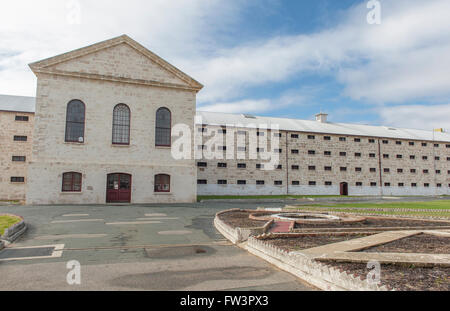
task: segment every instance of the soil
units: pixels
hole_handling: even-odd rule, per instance
[[[341,242],[364,237],[369,235],[360,234],[362,235],[323,235],[305,236],[289,238],[284,238],[268,239],[264,242],[271,244],[280,248],[286,251],[297,251],[330,244]]]
[[[242,211],[233,211],[235,212],[230,212],[220,215],[219,218],[227,224],[235,228],[238,227],[242,228],[246,228],[263,227],[269,221],[263,221],[253,220],[249,219],[250,212]]]
[[[427,227],[431,226],[434,227],[441,226],[445,226],[450,227],[450,222],[442,222],[430,221],[414,220],[404,219],[406,220],[398,219],[376,219],[368,218],[366,221],[353,223],[347,223],[335,222],[316,224],[296,224],[294,229],[315,228],[352,228],[375,227]]]
[[[382,245],[381,245],[364,250],[364,252],[372,252],[405,253],[412,253],[435,254],[450,254],[450,237],[441,237],[428,234],[420,234],[413,236],[409,237],[398,240]]]
[[[409,265],[381,265],[381,285],[387,285],[400,291],[450,291],[450,267],[417,267]],[[326,264],[333,267],[344,270],[353,274],[365,276],[370,272],[366,264],[356,263],[327,263]]]

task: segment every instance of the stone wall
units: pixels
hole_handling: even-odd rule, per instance
[[[0,111],[0,123],[1,127],[0,136],[0,200],[24,200],[26,191],[26,183],[28,179],[27,170],[27,163],[31,160],[34,119],[34,114],[30,113],[3,111]],[[25,183],[20,182],[16,183],[11,182],[11,177],[24,177]],[[25,162],[12,161],[13,156],[26,157]],[[14,136],[27,136],[27,141],[14,141]],[[27,116],[30,121],[16,121],[16,116]]]

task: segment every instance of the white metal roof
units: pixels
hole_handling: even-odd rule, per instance
[[[0,111],[6,111],[23,112],[34,113],[35,111],[35,98],[33,97],[16,96],[8,95],[0,95]]]
[[[269,129],[273,125],[278,126],[280,130],[328,134],[348,135],[374,137],[417,140],[425,140],[432,141],[434,136],[434,141],[450,142],[450,134],[445,133],[421,130],[390,127],[355,124],[336,123],[328,122],[324,123],[317,121],[267,117],[252,116],[248,116],[241,114],[234,114],[197,111],[196,123],[199,124],[228,126],[249,127],[267,126]]]

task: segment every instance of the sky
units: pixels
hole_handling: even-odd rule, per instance
[[[0,18],[0,94],[35,96],[36,80],[27,64],[124,34],[128,35],[203,84],[204,88],[198,95],[197,102],[198,110],[294,118],[312,120],[317,112],[327,112],[331,122],[371,124],[430,130],[437,128],[450,129],[450,0],[294,0],[290,1],[274,0],[126,0],[16,0],[3,2]],[[370,2],[379,2],[380,8],[379,23],[369,23],[368,18],[375,11]]]

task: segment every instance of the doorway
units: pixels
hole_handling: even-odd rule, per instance
[[[343,196],[347,196],[349,195],[348,188],[348,183],[344,182],[343,181],[340,185],[340,195]]]
[[[106,198],[107,203],[131,203],[131,194],[132,176],[128,174],[116,173],[107,175],[107,200]]]

